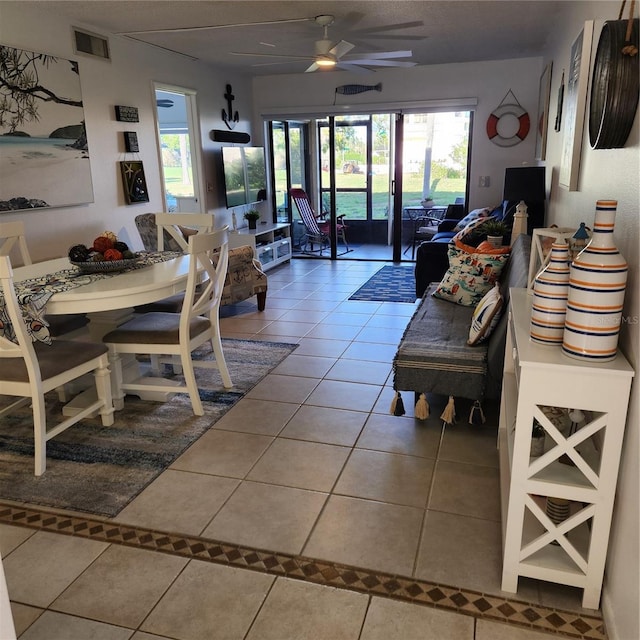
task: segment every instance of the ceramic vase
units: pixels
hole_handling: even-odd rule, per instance
[[[596,204],[596,212],[592,239],[582,252],[574,259],[570,270],[569,291],[562,349],[567,356],[592,361],[606,361],[614,359],[616,355],[628,269],[628,264],[615,246],[613,239],[617,200],[599,200]]]
[[[570,271],[570,257],[568,244],[563,241],[557,241],[552,244],[549,263],[534,278],[530,334],[531,340],[539,344],[557,346],[562,345],[568,296]]]

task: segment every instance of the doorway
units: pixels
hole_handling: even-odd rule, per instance
[[[197,133],[196,94],[185,89],[156,85],[155,90],[158,140],[165,210],[167,212],[185,212],[204,213],[200,188],[201,174],[198,154],[192,151],[199,148],[195,141],[200,139]]]

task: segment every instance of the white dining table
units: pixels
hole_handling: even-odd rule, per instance
[[[131,317],[133,313],[133,307],[156,301],[183,291],[186,287],[189,267],[189,255],[179,255],[173,259],[146,265],[140,268],[113,274],[105,278],[89,282],[67,290],[53,293],[46,305],[46,315],[85,313],[89,316],[89,339],[100,342],[104,335]],[[73,267],[66,257],[14,268],[14,282],[50,275]],[[127,382],[141,377],[141,367],[135,357],[123,358],[123,377]],[[95,389],[91,388],[77,396],[64,407],[64,415],[72,415],[87,403]],[[156,392],[140,392],[140,397],[146,400],[166,401],[171,394]],[[123,408],[123,401],[115,402],[114,406],[117,410]],[[114,389],[114,397],[119,396],[118,390]],[[112,375],[112,386],[117,383]]]

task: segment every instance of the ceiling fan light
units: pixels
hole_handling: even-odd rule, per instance
[[[337,62],[334,57],[325,56],[321,56],[315,59],[315,63],[320,67],[329,68],[327,67],[332,67],[336,66]]]

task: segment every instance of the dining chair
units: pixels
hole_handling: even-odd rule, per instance
[[[112,374],[114,378],[114,399],[118,402],[125,396],[124,392],[147,391],[151,390],[166,393],[189,393],[194,415],[203,415],[204,412],[195,377],[191,352],[209,340],[215,359],[196,362],[199,367],[217,368],[221,375],[224,387],[229,388],[233,387],[223,352],[219,327],[219,308],[228,260],[228,226],[211,232],[198,233],[189,237],[187,251],[190,258],[187,284],[184,299],[194,301],[189,304],[183,304],[180,313],[150,312],[135,317],[104,336],[103,340],[109,349]],[[147,377],[130,382],[123,382],[120,354],[147,354],[151,356],[178,356],[185,381],[185,385],[177,385],[172,381]],[[213,260],[217,251],[217,266]]]
[[[105,344],[56,339],[50,345],[40,342],[33,343],[28,334],[14,288],[11,262],[8,256],[0,255],[0,275],[5,311],[15,331],[17,344],[0,334],[0,383],[3,395],[14,396],[19,398],[0,411],[0,416],[8,414],[31,401],[33,415],[35,475],[41,476],[46,468],[46,443],[51,439],[83,419],[99,411],[104,426],[110,426],[114,422],[110,375],[108,364],[108,351]],[[91,372],[94,374],[97,399],[76,414],[60,421],[57,425],[47,428],[46,419],[45,394]]]
[[[23,265],[30,265],[33,263],[29,252],[25,237],[24,225],[22,221],[8,222],[0,223],[0,255],[12,256],[12,252],[18,254]],[[50,335],[55,338],[60,336],[67,335],[84,327],[90,322],[86,314],[65,314],[63,315],[45,315],[44,319],[48,326]]]

